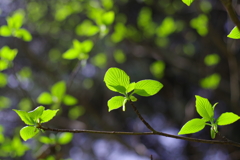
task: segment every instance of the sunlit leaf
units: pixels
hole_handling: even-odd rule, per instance
[[[125,94],[127,88],[130,82],[130,79],[128,75],[122,70],[118,68],[110,68],[105,74],[104,79],[104,83],[105,81],[106,85],[110,90],[124,94]]]
[[[163,86],[160,82],[153,80],[142,80],[138,82],[137,82],[135,86],[134,93],[135,93],[141,96],[151,96],[157,93]]]
[[[216,89],[218,86],[221,80],[221,76],[219,74],[215,73],[211,75],[204,78],[200,80],[201,87],[202,87],[206,89]]]
[[[127,93],[128,93],[134,90],[136,84],[137,83],[134,82],[130,83],[130,84],[127,88]]]
[[[63,53],[62,57],[65,59],[69,59],[69,60],[78,58],[78,57],[80,53],[78,50],[72,48],[68,50],[64,53]]]
[[[41,123],[44,123],[50,121],[54,116],[55,118],[55,116],[58,111],[58,109],[56,110],[44,110],[40,118],[41,119]]]
[[[228,37],[234,39],[240,39],[240,32],[237,27],[236,25],[227,36]]]
[[[125,99],[125,97],[121,96],[116,96],[112,97],[109,101],[108,99],[108,111],[110,112],[112,110],[117,109],[123,106],[123,103]]]
[[[86,40],[82,42],[82,52],[86,53],[90,52],[93,47],[94,43],[90,40]]]
[[[228,112],[221,114],[217,120],[218,121],[216,121],[218,125],[227,125],[235,122],[240,119],[240,117],[237,115],[231,112]]]
[[[213,108],[208,99],[204,98],[200,96],[196,95],[195,98],[196,96],[196,109],[200,116],[202,116],[205,120],[209,121],[213,118],[214,114]]]
[[[197,118],[193,119],[187,122],[181,129],[178,134],[178,135],[187,134],[195,133],[201,130],[205,127],[206,123],[205,125],[205,120]]]
[[[120,63],[124,63],[126,61],[126,57],[124,53],[120,50],[116,50],[113,55],[116,62],[122,64]]]
[[[16,57],[18,50],[16,49],[11,49],[7,46],[5,46],[1,48],[0,53],[0,57],[8,61],[10,61],[14,60],[15,56]]]
[[[208,66],[210,66],[218,64],[220,57],[216,54],[210,54],[208,55],[204,58],[205,65],[206,64]]]
[[[17,38],[22,38],[23,40],[28,42],[32,40],[32,36],[31,36],[30,32],[25,29],[19,29],[14,32],[14,36],[19,37]]]
[[[25,111],[17,110],[13,109],[18,115],[25,124],[30,125],[34,125],[35,124],[33,120],[33,119],[30,118],[29,114]]]
[[[105,53],[99,53],[91,59],[92,64],[93,64],[98,67],[101,68],[105,67],[105,66],[107,62],[107,57]]]
[[[0,58],[0,71],[7,69],[9,64],[8,61],[2,60]]]
[[[192,5],[190,4],[195,0],[182,0],[182,2],[186,4],[188,6]]]
[[[153,75],[157,78],[161,78],[164,74],[165,67],[165,63],[162,61],[157,61],[153,63],[150,65],[150,70]]]
[[[32,126],[25,126],[27,127],[23,127],[20,131],[20,135],[25,142],[27,140],[30,139],[36,135],[39,131],[38,129]]]
[[[41,116],[42,115],[45,108],[46,107],[40,106],[37,107],[37,108],[32,111],[28,112],[29,117],[32,119],[34,119],[32,120],[36,123],[40,122],[38,120]]]

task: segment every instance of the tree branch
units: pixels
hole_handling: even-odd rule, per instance
[[[229,16],[230,16],[231,19],[237,27],[240,32],[240,19],[239,21],[238,16],[235,11],[232,5],[232,0],[221,0],[222,4],[223,4],[227,11]]]
[[[130,132],[112,131],[103,131],[91,130],[87,130],[69,129],[58,129],[46,127],[39,125],[37,128],[41,129],[45,131],[62,132],[79,133],[86,133],[99,134],[103,134],[120,135],[159,135],[174,138],[188,141],[195,142],[203,143],[214,144],[229,145],[233,146],[240,147],[240,143],[238,143],[231,141],[226,141],[212,140],[208,140],[193,138],[180,136],[168,134],[166,133],[156,131],[154,132]]]

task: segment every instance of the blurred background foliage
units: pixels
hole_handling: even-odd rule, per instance
[[[24,124],[11,109],[18,109],[29,111],[42,104],[47,108],[60,108],[58,115],[45,125],[56,128],[85,129],[127,131],[141,132],[148,131],[128,104],[125,113],[118,109],[108,113],[107,100],[116,94],[108,90],[103,82],[104,74],[109,67],[117,67],[123,69],[131,78],[131,82],[143,79],[155,79],[164,84],[164,88],[156,95],[148,98],[139,98],[136,105],[144,117],[156,130],[172,134],[176,134],[184,123],[194,117],[199,117],[195,110],[194,101],[194,94],[209,98],[211,103],[219,102],[216,109],[216,116],[223,112],[230,111],[240,115],[239,96],[239,55],[240,49],[239,40],[233,40],[225,37],[234,26],[220,2],[213,0],[196,0],[189,8],[179,0],[167,0],[163,1],[145,0],[27,0],[20,1],[7,0],[0,0],[0,7],[0,159],[40,159],[53,160],[57,159],[90,160],[149,160],[151,154],[154,160],[169,159],[188,160],[192,159],[197,160],[208,159],[235,160],[240,159],[239,149],[234,147],[194,143],[158,136],[127,136],[57,133],[45,132],[26,142],[19,138],[19,130]],[[235,141],[240,142],[239,122],[219,129],[222,134]],[[191,137],[210,139],[209,127]]]

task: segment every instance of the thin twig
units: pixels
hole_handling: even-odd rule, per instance
[[[86,133],[99,134],[103,134],[120,135],[159,135],[163,136],[168,137],[185,140],[187,141],[203,143],[214,144],[229,145],[233,146],[240,147],[240,143],[237,143],[232,141],[228,141],[210,140],[198,139],[196,138],[186,137],[174,135],[169,134],[161,132],[155,131],[157,132],[130,132],[112,131],[106,131],[88,130],[70,129],[58,129],[46,127],[39,125],[37,128],[41,129],[45,131],[62,132],[79,133]]]
[[[131,100],[130,103],[133,108],[135,112],[138,116],[140,120],[144,123],[146,127],[154,133],[155,132],[156,132],[155,128],[154,130],[152,126],[151,128],[151,124],[150,126],[149,123],[147,123],[143,117],[141,115]]]

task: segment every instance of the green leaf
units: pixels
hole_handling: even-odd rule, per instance
[[[7,69],[9,64],[8,61],[2,60],[0,58],[0,71]]]
[[[240,117],[237,115],[231,112],[227,112],[222,114],[221,114],[219,118],[218,118],[216,122],[218,126],[219,125],[227,125],[235,122],[240,119]]]
[[[51,94],[47,92],[43,92],[43,94],[42,92],[38,98],[37,97],[37,102],[41,104],[49,105],[53,103],[52,99],[52,95]]]
[[[24,14],[23,10],[19,10],[15,12],[11,17],[7,17],[7,21],[9,28],[18,29],[22,26],[24,18]]]
[[[25,111],[17,110],[13,109],[18,115],[25,124],[30,125],[34,125],[34,123],[33,119],[30,118],[29,114]]]
[[[9,61],[15,60],[13,59],[16,57],[18,50],[16,49],[11,49],[7,46],[4,46],[0,51],[0,57],[1,57],[6,60]]]
[[[201,116],[207,121],[211,121],[211,119],[212,119],[214,115],[214,111],[212,106],[208,100],[208,99],[201,97],[197,95],[195,96],[196,98],[196,109],[200,116]]]
[[[116,68],[109,68],[104,77],[104,82],[105,82],[107,87],[111,90],[115,92],[119,92],[120,93],[125,94],[130,82],[130,78],[129,77],[123,70]]]
[[[219,74],[215,73],[211,75],[200,80],[202,81],[200,81],[201,87],[202,87],[206,89],[216,89],[218,86],[221,80],[221,76]]]
[[[31,36],[30,32],[25,29],[19,29],[14,32],[14,36],[18,37],[19,38],[23,39],[23,40],[28,42],[32,40],[32,36]]]
[[[71,133],[62,133],[59,135],[58,142],[59,144],[63,145],[68,143],[72,140],[73,136],[73,134]]]
[[[6,86],[6,85],[8,82],[8,76],[5,74],[0,72],[0,88]]]
[[[74,59],[78,58],[79,54],[80,54],[79,51],[78,51],[75,49],[72,48],[68,50],[64,53],[63,53],[62,57],[65,59],[71,60]]]
[[[75,39],[73,41],[73,48],[79,50],[81,50],[81,46],[82,46],[81,42]]]
[[[36,135],[39,131],[38,129],[32,126],[25,126],[27,127],[23,127],[20,131],[20,135],[25,142],[27,140],[30,139]]]
[[[43,113],[40,118],[41,119],[41,123],[44,123],[50,121],[54,116],[55,118],[55,116],[58,111],[58,109],[56,110],[44,110]]]
[[[112,97],[109,101],[108,99],[108,104],[109,112],[112,110],[120,108],[122,105],[123,107],[123,103],[126,98],[122,96],[116,96]]]
[[[182,2],[186,4],[188,6],[192,5],[190,4],[195,0],[182,0]]]
[[[85,108],[82,106],[75,106],[69,110],[68,117],[72,119],[76,119],[81,116],[85,113]]]
[[[137,83],[134,82],[130,83],[130,84],[127,89],[127,93],[128,93],[134,90],[136,84]]]
[[[66,105],[74,105],[78,102],[76,98],[70,95],[65,95],[63,99],[63,103]]]
[[[94,43],[90,40],[84,40],[86,41],[82,42],[82,52],[86,53],[90,52],[93,47]]]
[[[54,144],[54,140],[53,140],[50,138],[46,136],[41,136],[39,139],[40,142],[46,144]]]
[[[232,30],[227,36],[228,37],[234,39],[240,39],[240,32],[237,27],[236,25]]]
[[[40,122],[39,121],[39,119],[43,113],[43,112],[45,108],[46,107],[40,106],[38,107],[32,111],[28,112],[29,117],[36,123]]]
[[[2,36],[6,37],[11,36],[12,32],[12,31],[8,26],[4,25],[0,27],[0,36]]]
[[[56,83],[52,86],[51,90],[52,96],[54,96],[55,99],[52,101],[57,102],[59,102],[63,97],[66,91],[66,83],[64,81],[60,81]]]
[[[112,11],[111,11],[104,13],[102,16],[102,21],[105,25],[109,25],[113,23],[115,15],[116,14]]]
[[[133,102],[137,101],[137,98],[134,96],[130,96],[130,100]]]
[[[205,125],[205,120],[203,119],[202,119],[197,118],[193,119],[187,122],[181,129],[178,134],[178,135],[187,134],[195,133],[201,130],[205,127],[206,123]]]
[[[160,82],[153,80],[142,80],[138,82],[137,82],[135,86],[134,93],[135,93],[141,96],[151,96],[157,93],[163,86]]]

